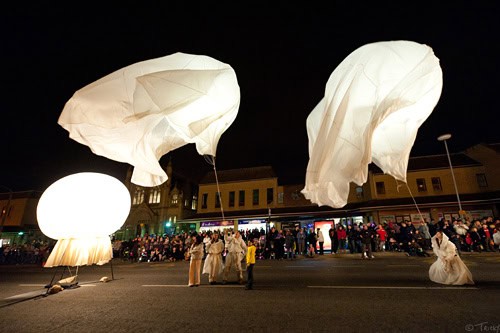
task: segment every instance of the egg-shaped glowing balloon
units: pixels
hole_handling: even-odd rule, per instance
[[[129,192],[122,182],[108,175],[97,173],[84,172],[70,175],[60,179],[48,187],[41,196],[37,208],[37,216],[40,229],[48,237],[55,239],[83,238],[108,236],[120,228],[125,221],[130,211],[131,201]]]

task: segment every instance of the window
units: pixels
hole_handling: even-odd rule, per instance
[[[479,173],[481,174],[476,174],[477,184],[478,182],[479,187],[488,187],[487,178],[486,180],[486,175],[483,173]]]
[[[418,192],[425,192],[427,191],[425,179],[421,178],[417,178],[416,181]]]
[[[299,200],[301,199],[303,195],[302,194],[299,190],[296,190],[292,192],[291,195],[292,200]]]
[[[434,192],[435,191],[442,191],[442,189],[441,182],[439,177],[432,177],[431,180]]]
[[[274,200],[274,189],[272,188],[267,188],[267,204],[269,204],[273,202]]]
[[[240,190],[239,193],[239,206],[244,206],[245,204],[245,192],[244,190]]]
[[[202,208],[206,209],[207,208],[208,194],[209,193],[204,193],[202,196]]]
[[[151,204],[155,204],[160,203],[161,196],[161,192],[159,188],[153,188],[150,192],[149,199],[149,203]]]
[[[133,199],[132,204],[134,205],[138,205],[144,202],[144,189],[140,188],[136,188]]]
[[[215,208],[220,208],[221,206],[221,196],[220,192],[216,192],[216,199]]]
[[[253,205],[258,205],[259,203],[259,189],[255,189],[253,190],[253,194],[252,201]]]
[[[385,191],[385,186],[384,182],[376,182],[376,190],[377,194],[383,194],[387,193]]]
[[[172,206],[176,206],[178,203],[178,197],[179,197],[177,193],[173,193],[171,196],[171,204]]]
[[[196,210],[197,208],[197,196],[195,195],[194,194],[192,200],[191,204],[191,208],[192,210]]]
[[[229,194],[229,207],[234,207],[235,205],[235,193],[234,191],[230,191]]]
[[[281,192],[279,193],[278,194],[278,203],[280,204],[284,203],[284,194],[285,193]]]
[[[363,187],[361,186],[357,186],[356,189],[356,197],[359,199],[363,198]]]
[[[7,216],[5,217],[11,216],[12,211],[14,207],[11,205],[9,206],[4,206],[1,212],[1,216],[3,219],[5,214]],[[7,210],[8,207],[8,212]]]

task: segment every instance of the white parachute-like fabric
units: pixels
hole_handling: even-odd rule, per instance
[[[78,90],[66,104],[57,122],[69,132],[70,137],[80,143],[89,146],[94,153],[116,161],[129,163],[134,166],[132,182],[142,186],[157,186],[166,181],[168,177],[158,162],[161,157],[170,151],[190,143],[195,143],[198,154],[215,156],[217,145],[221,136],[236,118],[240,101],[240,92],[235,72],[229,65],[207,56],[176,53],[171,55],[136,63],[114,72]]]
[[[320,206],[326,205],[337,209],[346,205],[351,181],[361,186],[367,181],[368,166],[372,161],[386,173],[405,183],[409,156],[419,128],[432,112],[440,97],[442,89],[442,72],[438,59],[429,46],[410,41],[388,41],[364,45],[353,52],[334,70],[327,83],[324,97],[307,117],[307,128],[309,143],[309,161],[307,169],[305,186],[302,192],[306,198]]]

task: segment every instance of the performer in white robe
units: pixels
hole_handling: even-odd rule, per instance
[[[227,248],[228,253],[227,253],[224,271],[223,284],[227,283],[228,277],[229,272],[234,265],[239,283],[242,284],[244,283],[243,276],[243,270],[241,264],[241,262],[246,255],[247,250],[247,246],[241,236],[239,231],[235,231],[233,235],[229,236],[226,228],[224,235],[225,245]]]
[[[221,274],[223,270],[222,253],[224,249],[224,245],[223,241],[219,239],[219,233],[213,233],[211,240],[205,244],[205,250],[207,254],[204,264],[202,274],[208,274],[209,282],[211,285],[216,284],[217,280],[217,277]]]
[[[451,242],[449,240],[448,236],[441,231],[438,231],[435,236],[432,237],[432,245],[433,251],[437,257],[437,260],[431,266],[429,270],[429,276],[431,281],[442,284],[455,285],[474,284],[471,273],[460,257],[457,253],[456,246]]]

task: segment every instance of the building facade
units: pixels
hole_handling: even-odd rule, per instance
[[[42,193],[38,191],[24,191],[20,192],[0,193],[0,206],[1,210],[0,223],[0,247],[4,245],[21,244],[35,240],[50,240],[39,230],[36,214],[37,205]]]
[[[133,168],[131,166],[127,173],[125,184],[131,195],[131,210],[129,215],[122,228],[115,233],[115,237],[119,239],[126,240],[147,235],[159,235],[176,233],[180,231],[177,221],[183,219],[188,218],[196,213],[197,203],[197,188],[196,179],[184,174],[179,170],[174,171],[171,159],[165,169],[168,179],[165,183],[155,187],[144,187],[133,184],[131,180]]]
[[[219,171],[216,178],[213,172],[207,174],[199,184],[199,199],[197,213],[188,219],[179,220],[179,224],[188,224],[190,228],[198,230],[231,228],[248,229],[250,224],[268,228],[273,225],[279,228],[290,228],[296,226],[311,228],[318,222],[327,221],[346,224],[353,223],[377,223],[406,221],[413,222],[458,218],[463,212],[466,217],[471,219],[499,215],[500,194],[498,145],[480,145],[472,147],[463,152],[450,155],[452,169],[446,155],[413,157],[409,160],[406,183],[396,181],[392,176],[386,175],[372,163],[369,167],[368,180],[361,186],[351,183],[347,206],[337,209],[318,206],[305,199],[301,192],[304,184],[280,185],[278,178],[270,166]],[[456,189],[453,181],[452,170],[457,184]]]
[[[457,187],[455,188],[450,166],[446,155],[413,157],[409,160],[406,183],[399,182],[372,164],[369,169],[367,182],[361,186],[351,183],[347,206],[337,209],[313,204],[302,195],[303,184],[279,184],[279,178],[270,166],[217,171],[217,179],[213,171],[207,173],[201,180],[174,168],[170,160],[165,168],[168,178],[167,182],[156,187],[146,188],[131,183],[132,167],[128,172],[124,183],[130,191],[132,202],[130,213],[122,228],[115,233],[115,237],[124,240],[148,234],[158,235],[198,230],[233,228],[266,230],[273,225],[279,228],[290,228],[296,226],[310,228],[319,223],[382,223],[392,221],[410,221],[451,219],[460,215],[460,206],[469,220],[486,216],[500,216],[500,144],[479,144],[459,153],[450,155]],[[0,238],[4,244],[23,243],[46,238],[39,229],[36,214],[36,209],[42,192],[38,191],[0,193]]]

